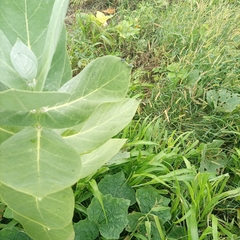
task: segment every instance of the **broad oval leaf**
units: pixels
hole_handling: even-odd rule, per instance
[[[70,64],[70,61],[67,53],[66,42],[66,30],[64,27],[63,30],[59,40],[58,45],[54,54],[51,67],[47,76],[47,77],[43,91],[58,91],[60,87],[72,78],[72,72]]]
[[[24,217],[14,212],[13,213],[13,217],[20,222],[23,226],[28,235],[35,240],[74,240],[74,235],[75,235],[73,227],[71,221],[66,227],[62,228],[51,228],[43,227],[43,226]]]
[[[31,238],[25,233],[20,230],[19,230],[16,228],[5,228],[0,231],[0,239],[3,240],[14,240],[12,239],[19,240],[31,240]]]
[[[114,155],[118,153],[121,148],[126,141],[126,139],[111,139],[95,150],[87,154],[82,155],[82,170],[80,178],[83,178],[95,173],[101,166],[109,161]]]
[[[38,116],[36,112],[37,111],[33,109],[32,111],[9,111],[4,109],[0,109],[0,125],[5,126],[22,126],[20,127],[24,126],[29,127],[27,126],[32,126],[36,125]]]
[[[37,58],[31,49],[27,46],[19,39],[18,38],[12,49],[10,54],[12,63],[15,69],[21,77],[32,82],[33,85],[37,74],[38,68],[38,62]]]
[[[62,137],[52,130],[48,129],[34,128],[29,127],[19,132],[2,143],[0,147],[0,157],[1,155],[0,164],[0,182],[18,191],[40,198],[68,187],[75,183],[79,178],[81,170],[81,162],[80,157],[75,150],[62,139]]]
[[[104,102],[111,102],[116,101],[122,99],[126,95],[128,88],[130,77],[131,68],[128,67],[127,63],[122,61],[119,57],[111,56],[104,56],[98,58],[94,60],[83,69],[78,75],[68,82],[62,86],[59,90],[61,92],[68,92],[72,94],[70,101],[78,100],[84,98],[95,102],[99,101]]]
[[[23,129],[19,127],[12,127],[4,126],[0,126],[0,144],[12,136],[16,133],[20,131],[21,130]]]
[[[40,70],[38,75],[38,79],[36,87],[36,90],[43,90],[46,80],[48,74],[51,67],[52,60],[58,44],[60,36],[62,32],[63,27],[66,14],[68,8],[69,0],[55,0],[54,3],[51,14],[49,23],[48,23],[46,35],[45,43],[42,54],[42,58],[40,60]]]
[[[125,127],[130,121],[134,115],[138,106],[138,102],[134,99],[123,99],[122,101],[114,103],[105,103],[98,107],[98,108],[85,123],[80,132],[76,134],[71,136],[65,137],[66,141],[72,146],[76,148],[77,151],[82,154],[89,152],[95,149],[103,144],[108,140],[115,135]]]
[[[41,125],[50,128],[67,128],[79,124],[88,118],[100,104],[107,102],[117,102],[124,98],[127,91],[130,78],[130,69],[126,63],[122,62],[120,58],[112,56],[105,56],[92,61],[81,73],[69,81],[60,88],[59,92],[66,92],[71,94],[71,97],[68,102],[55,107],[49,108],[47,112],[41,115],[39,121]]]
[[[71,222],[74,208],[74,196],[71,188],[67,188],[63,190],[46,196],[41,199],[36,197],[31,196],[27,194],[17,191],[2,184],[0,184],[0,195],[4,203],[13,211],[46,228],[63,228]]]
[[[71,95],[67,93],[53,92],[36,92],[20,90],[16,90],[12,89],[14,90],[9,90],[2,92],[0,92],[0,109],[4,109],[10,111],[26,111],[35,110],[39,108],[45,107],[49,107],[59,104],[59,103],[67,101],[70,96]],[[46,108],[41,110],[46,112]]]

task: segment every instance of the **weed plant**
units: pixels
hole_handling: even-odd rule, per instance
[[[127,182],[135,192],[136,200],[129,209],[129,224],[121,234],[120,239],[215,239],[239,239],[240,199],[240,111],[240,5],[240,1],[206,0],[172,1],[135,1],[121,0],[119,1],[102,1],[94,4],[90,1],[72,1],[73,20],[68,26],[68,48],[75,74],[95,58],[107,54],[118,56],[133,65],[132,78],[129,95],[141,99],[141,104],[133,121],[117,136],[128,140],[121,152],[93,176],[76,185],[75,194],[77,200],[75,222],[86,218],[88,205],[99,190],[91,188],[90,180],[101,186],[101,181],[107,176],[118,176],[119,172],[123,173]],[[152,206],[148,212],[144,210],[141,195],[142,189],[153,196],[161,196],[169,204]],[[116,11],[104,27],[96,18],[96,11],[100,11],[114,7]]]

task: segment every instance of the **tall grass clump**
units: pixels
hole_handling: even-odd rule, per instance
[[[210,105],[206,97],[209,90],[216,89],[218,90],[223,88],[235,93],[239,93],[239,81],[240,77],[239,62],[240,53],[239,46],[240,29],[238,24],[240,19],[239,9],[239,5],[229,4],[223,1],[187,1],[182,2],[174,2],[163,11],[153,9],[150,13],[146,11],[145,15],[152,14],[149,18],[151,25],[156,27],[151,31],[147,28],[141,27],[144,33],[143,38],[150,39],[149,44],[152,57],[145,64],[145,69],[152,59],[156,56],[154,64],[149,74],[152,76],[151,80],[155,86],[154,89],[147,97],[151,99],[148,105],[151,112],[157,114],[165,114],[167,119],[173,128],[179,128],[183,131],[187,130],[206,128],[204,140],[213,138],[224,125],[228,125],[225,118],[223,123],[218,119],[210,120],[216,112]],[[216,122],[219,125],[215,132],[210,130],[216,128]],[[231,116],[235,121],[239,116]],[[139,8],[144,7],[141,3]],[[147,17],[142,14],[141,18]]]

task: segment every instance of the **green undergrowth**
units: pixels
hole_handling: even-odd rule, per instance
[[[240,166],[240,131],[239,127],[240,83],[240,30],[239,26],[240,16],[240,8],[239,1],[132,1],[101,1],[95,4],[90,1],[81,1],[79,10],[75,10],[74,21],[68,25],[69,33],[69,54],[76,73],[95,57],[107,54],[119,56],[133,66],[129,96],[141,99],[141,104],[132,123],[117,136],[129,139],[122,151],[107,165],[92,177],[99,187],[89,193],[90,188],[87,182],[78,184],[76,197],[80,199],[76,211],[77,221],[90,218],[87,210],[83,215],[83,208],[87,207],[95,193],[100,190],[102,197],[112,193],[108,188],[108,184],[117,189],[117,178],[124,178],[123,182],[131,187],[132,194],[116,197],[127,199],[131,195],[133,199],[128,209],[128,223],[119,236],[119,239],[238,239],[239,234]],[[108,8],[115,8],[116,12],[107,22],[104,27],[96,18],[96,11],[102,11]],[[71,7],[77,6],[77,1]]]
[[[123,0],[121,1],[72,1],[71,9],[75,9],[67,26],[69,34],[68,48],[75,74],[94,58],[107,54],[119,56],[133,67],[129,96],[141,99],[141,104],[132,122],[117,136],[128,140],[121,152],[90,178],[76,186],[76,196],[77,202],[75,218],[77,230],[81,236],[81,222],[90,220],[99,225],[91,216],[88,209],[92,207],[92,199],[98,198],[103,210],[109,196],[130,201],[127,212],[121,213],[129,219],[120,232],[118,239],[239,239],[240,173],[240,64],[240,1],[203,0],[197,1],[133,1]],[[116,11],[104,26],[96,17],[96,12],[105,10],[114,7]],[[122,180],[122,187],[127,185],[130,190],[119,196],[116,189]],[[104,235],[100,229],[100,235]]]
[[[71,56],[73,66],[76,72],[97,56],[111,54],[119,56],[133,65],[132,80],[129,95],[142,99],[139,115],[144,118],[148,115],[152,118],[163,117],[171,130],[176,130],[182,133],[186,131],[194,131],[198,140],[209,142],[216,138],[222,139],[230,145],[239,141],[239,135],[235,133],[239,131],[239,92],[240,80],[239,59],[240,55],[239,44],[239,3],[235,1],[192,1],[186,2],[170,1],[136,1],[130,2],[122,0],[119,4],[101,1],[94,9],[87,8],[87,13],[81,8],[76,11],[75,20],[69,27],[69,52]],[[116,7],[116,12],[108,21],[108,26],[103,26],[94,16],[96,12],[108,7]]]

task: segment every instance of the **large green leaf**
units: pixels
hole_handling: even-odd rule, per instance
[[[127,92],[130,78],[130,73],[131,69],[126,62],[121,61],[121,58],[113,56],[104,56],[94,60],[89,64],[74,78],[70,81],[65,84],[59,91],[64,92],[68,92],[72,93],[71,101],[82,99],[90,101],[98,102],[99,101],[104,102],[108,102],[117,101],[125,96]]]
[[[0,73],[1,71],[0,82],[2,83],[10,88],[26,89],[28,88],[27,81],[22,78],[15,70],[13,66],[10,58],[10,54],[12,47],[12,46],[6,37],[4,33],[0,30],[0,47],[1,45],[0,54]],[[0,19],[0,26],[1,24],[1,17]],[[1,6],[1,2],[0,1],[0,6]],[[0,7],[0,12],[1,10],[1,8]]]
[[[65,28],[64,28],[57,47],[54,56],[53,55],[52,65],[47,77],[44,88],[44,91],[58,91],[60,87],[72,78],[72,72],[69,59],[66,48],[66,32]]]
[[[75,235],[72,223],[69,223],[66,227],[62,228],[47,228],[32,221],[14,212],[13,213],[13,217],[20,222],[23,226],[28,235],[35,240],[74,240],[74,235]]]
[[[41,199],[19,192],[0,183],[0,195],[3,201],[11,210],[24,217],[46,228],[63,228],[71,222],[74,208],[74,196],[71,187],[58,192],[48,195]]]
[[[48,111],[41,115],[39,120],[41,125],[51,128],[67,128],[78,124],[86,120],[100,104],[107,102],[115,102],[124,98],[128,88],[130,77],[130,69],[126,63],[122,62],[120,58],[112,56],[105,56],[92,61],[82,72],[62,86],[58,92],[67,92],[72,94],[71,97],[67,103],[54,107],[49,108]]]
[[[5,91],[9,89],[9,87],[5,85],[1,82],[1,79],[0,82],[0,92],[3,91]],[[1,50],[0,49],[0,51],[1,51]]]
[[[15,110],[16,111],[26,111],[35,110],[42,107],[49,107],[65,101],[70,97],[70,94],[66,93],[56,92],[36,92],[20,90],[16,90],[12,89],[13,90],[9,90],[2,92],[0,92],[0,108],[2,113],[6,108],[6,110],[11,111]],[[44,111],[47,109],[43,110]]]
[[[32,111],[7,111],[9,110],[0,111],[0,125],[3,126],[16,126],[14,127],[21,126],[32,126],[36,125],[38,116],[37,112],[33,109]]]
[[[126,139],[111,139],[108,141],[100,147],[90,153],[86,154],[83,155],[81,159],[82,161],[82,170],[80,178],[83,178],[88,176],[96,172],[100,167],[111,159],[114,155],[118,153],[120,149],[126,141]]]
[[[101,205],[99,201],[95,198],[93,198],[93,199],[87,210],[88,218],[92,221],[96,223],[99,227],[100,232],[103,237],[107,239],[119,239],[120,234],[126,226],[128,222],[127,217],[128,212],[128,208],[130,204],[130,201],[125,199],[115,198],[109,194],[103,196],[102,199],[107,219],[106,219]]]
[[[2,143],[0,147],[0,182],[14,189],[36,197],[41,198],[47,195],[61,190],[72,185],[79,179],[81,168],[81,163],[80,158],[76,151],[63,140],[57,133],[50,129],[32,128],[29,127],[19,132]]]
[[[129,186],[123,172],[122,171],[113,175],[107,175],[99,182],[98,187],[102,194],[107,195],[105,194],[110,194],[114,197],[127,199],[131,201],[130,202],[131,205],[135,203],[136,201],[135,197],[135,193],[134,189]]]
[[[43,47],[42,57],[39,61],[39,65],[40,69],[39,74],[37,78],[37,81],[36,90],[43,90],[47,76],[51,67],[52,60],[58,44],[59,40],[63,27],[63,25],[68,7],[69,0],[55,0],[54,3],[52,10],[50,19],[47,30],[44,48]]]
[[[71,136],[65,137],[66,141],[72,146],[79,150],[77,151],[82,154],[86,152],[91,151],[95,149],[103,144],[109,139],[115,135],[127,125],[133,117],[138,106],[138,102],[133,99],[125,99],[115,103],[110,103],[102,104],[91,116],[86,122],[79,133]]]
[[[0,144],[12,136],[16,133],[20,131],[21,130],[22,130],[21,128],[17,127],[0,126]]]
[[[7,228],[0,231],[0,240],[30,240],[32,239],[28,237],[24,232],[20,231],[16,228]]]
[[[84,219],[86,220],[82,220],[75,224],[74,223],[75,236],[75,240],[90,240],[97,239],[99,232],[97,224],[92,221],[88,220],[90,219]]]

